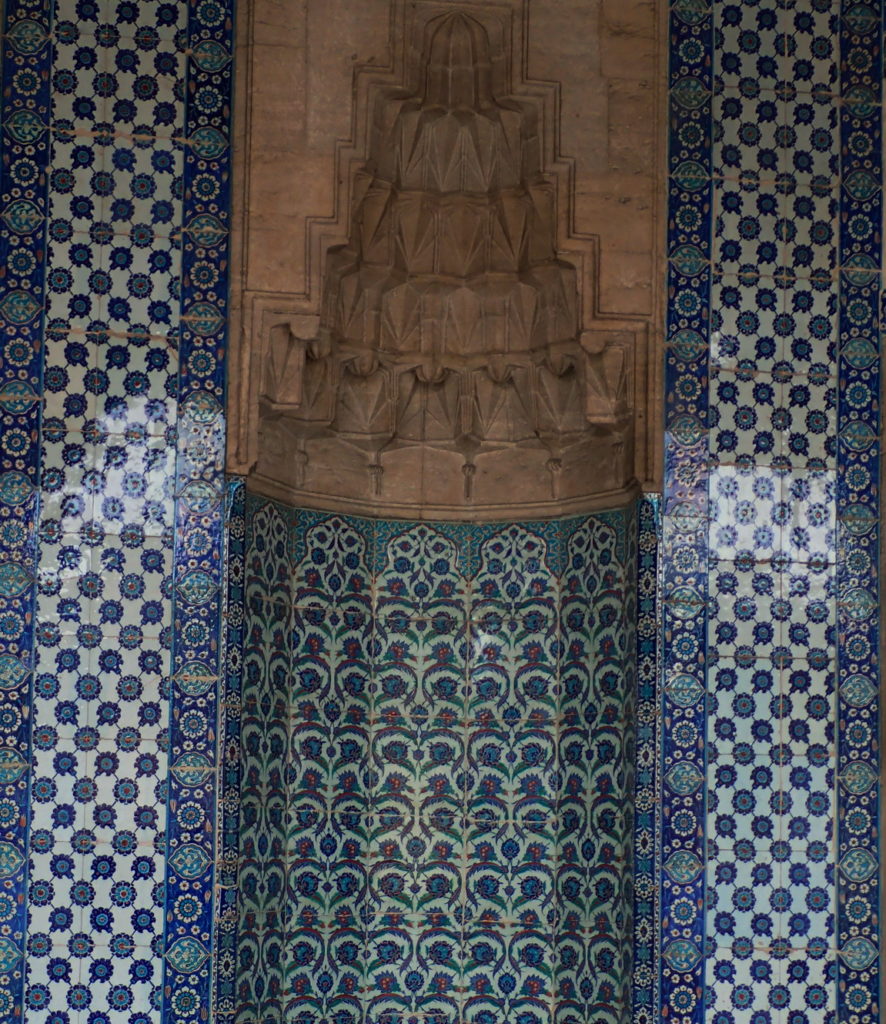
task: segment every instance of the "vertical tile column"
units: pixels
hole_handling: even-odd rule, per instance
[[[660,668],[662,675],[661,715],[660,922],[660,1009],[673,1024],[700,1024],[704,1020],[705,882],[704,878],[706,681],[708,541],[708,390],[711,311],[712,137],[714,14],[706,0],[674,0],[670,8],[668,207],[668,305],[666,327],[664,484],[662,504],[661,603],[663,626]]]
[[[710,611],[708,662],[708,1004],[713,1020],[765,1010],[776,1022],[809,1008],[832,1015],[833,830],[834,560],[836,239],[837,235],[835,97],[839,90],[835,47],[836,11],[831,4],[770,2],[715,9],[721,26],[715,55],[715,220],[710,402]]]
[[[632,843],[635,825],[636,667],[636,608],[634,587],[637,551],[636,517],[633,511],[563,521],[560,580],[560,640],[557,713],[558,772],[557,871],[554,942],[556,971],[554,1024],[580,1024],[589,1020],[622,1024],[630,1019],[634,935]]]
[[[48,202],[46,168],[49,162],[51,6],[22,0],[5,4],[2,32],[2,93],[3,163],[0,169],[0,259],[5,271],[0,281],[0,764],[0,988],[0,1019],[13,1020],[23,1016],[26,934],[30,794],[33,784],[32,757],[33,651],[35,640],[35,586],[38,570],[37,533],[42,375],[41,344]]]
[[[637,657],[635,821],[633,840],[634,874],[634,939],[632,981],[633,990],[632,999],[634,1024],[655,1024],[658,1018],[657,949],[659,898],[656,871],[656,860],[660,843],[660,805],[658,797],[659,731],[659,616],[658,612],[659,578],[660,499],[658,495],[647,495],[639,499],[637,521],[637,614],[636,623]]]
[[[817,0],[763,0],[751,3],[677,3],[672,6],[672,100],[669,333],[667,451],[664,518],[662,1009],[677,1019],[735,1023],[877,1020],[877,785],[878,595],[877,590],[879,398],[882,184],[880,4],[835,4]],[[684,147],[713,131],[710,167]],[[712,15],[715,35],[706,49],[686,39]],[[695,239],[684,228],[703,223],[712,202],[713,222]],[[709,310],[699,327],[685,317],[692,304]],[[685,630],[693,605],[706,613],[692,623],[695,646]],[[705,445],[690,455],[700,421]],[[684,64],[694,54],[702,77]],[[704,788],[704,804],[690,806]]]
[[[286,808],[284,862],[284,941],[281,1002],[283,1021],[333,1020],[340,1024],[357,1024],[366,1018],[365,976],[372,956],[384,965],[389,947],[384,944],[384,923],[376,933],[370,890],[384,870],[372,877],[368,856],[374,829],[393,844],[396,821],[382,819],[383,805],[369,778],[371,752],[370,697],[374,638],[372,557],[375,531],[372,521],[299,510],[292,516],[290,540],[291,644],[288,673],[285,681],[287,746],[285,752]],[[383,999],[383,988],[375,987],[372,995]],[[377,935],[376,944],[369,945],[367,935]],[[270,900],[268,914],[277,909]]]
[[[164,809],[167,756],[169,649],[171,640],[172,474],[175,447],[179,244],[173,236],[181,212],[182,50],[183,5],[115,5],[72,1],[54,4],[49,151],[46,171],[49,189],[45,322],[41,341],[43,422],[40,438],[41,490],[34,699],[30,707],[35,733],[30,808],[26,1021],[103,1021],[157,1020],[160,1010]]]
[[[187,7],[185,107],[181,228],[177,232],[182,251],[181,328],[179,333],[178,422],[175,473],[175,557],[173,569],[173,641],[166,849],[163,1019],[178,1024],[201,1020],[212,1006],[215,918],[225,903],[217,897],[219,880],[228,876],[217,868],[222,770],[219,730],[224,721],[223,621],[225,488],[224,470],[227,297],[233,37],[233,3],[202,0]]]
[[[1,694],[13,699],[0,719],[7,768],[0,867],[9,927],[4,926],[0,1014],[27,1020],[134,1022],[199,1015],[209,1000],[217,821],[218,657],[221,634],[223,381],[231,35],[230,4],[132,3],[127,0],[25,0],[5,7],[2,204],[2,351],[0,475]]]
[[[238,914],[236,960],[232,968],[237,980],[233,1008],[238,1024],[264,1024],[283,1020],[285,935],[287,792],[286,767],[291,694],[292,610],[290,536],[293,516],[271,503],[245,497],[244,610],[241,683],[238,702],[240,718],[238,815],[239,819],[237,889]]]
[[[581,1002],[582,957],[578,952],[584,922],[574,897],[583,866],[573,852],[586,822],[575,813],[577,798],[559,788],[559,772],[565,769],[574,787],[584,787],[581,768],[568,764],[569,754],[585,750],[585,723],[573,714],[572,747],[565,756],[561,736],[559,685],[563,671],[562,565],[563,523],[523,523],[480,526],[472,530],[466,725],[463,732],[465,748],[466,874],[462,1020],[474,1024],[500,1024],[514,1018],[537,1024],[574,1019]],[[574,597],[576,642],[583,641],[590,582],[577,570],[585,586]],[[601,1019],[606,1019],[613,996],[602,976],[597,982],[610,997],[601,999]],[[588,692],[594,674],[590,665],[574,687]],[[592,562],[585,549],[580,554],[582,568]],[[578,702],[573,690],[571,707]]]
[[[217,903],[214,923],[215,939],[215,1011],[220,1021],[232,1022],[237,1012],[238,884],[240,853],[240,832],[241,752],[243,717],[242,689],[244,642],[246,627],[245,591],[246,551],[246,490],[243,478],[233,477],[228,480],[226,497],[224,639],[223,657],[224,681],[220,693],[222,701],[219,718],[221,758],[219,763],[220,777],[219,813],[217,823]]]
[[[839,25],[839,50],[842,103],[839,108],[840,171],[839,302],[837,433],[837,770],[836,877],[837,1019],[840,1023],[882,1016],[880,981],[882,938],[880,915],[881,846],[879,717],[882,678],[880,642],[880,545],[882,514],[879,485],[883,423],[880,417],[883,271],[883,5],[843,3]]]

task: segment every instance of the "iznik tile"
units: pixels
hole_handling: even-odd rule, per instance
[[[357,996],[363,1019],[484,1020],[509,1008],[542,1020],[550,1013],[555,948],[566,992],[572,955],[565,950],[570,930],[605,927],[611,936],[598,951],[596,973],[582,983],[589,999],[613,1021],[624,1019],[631,908],[617,868],[628,856],[633,778],[624,716],[633,699],[633,642],[622,600],[628,581],[627,514],[570,524],[570,570],[559,570],[558,535],[542,523],[482,527],[453,536],[448,526],[373,524],[331,516],[292,517],[263,499],[249,498],[247,563],[258,593],[278,586],[282,523],[290,522],[292,632],[281,631],[290,607],[284,598],[248,604],[245,702],[269,739],[260,758],[249,758],[243,841],[248,852],[264,850],[245,870],[246,895],[240,936],[250,969],[240,976],[241,1002],[250,1015],[271,996],[255,978],[271,978],[284,1020],[333,1011],[353,1015]],[[295,959],[279,975],[266,959],[260,924],[274,917],[277,864],[285,864],[296,920],[284,945]],[[288,794],[284,819],[261,811],[261,793],[276,783]],[[323,921],[345,929],[346,961],[330,960],[333,939]],[[291,700],[286,718],[273,711],[277,695]],[[503,955],[514,971],[501,979],[493,968]],[[327,965],[316,983],[304,972],[307,964]],[[292,673],[278,674],[281,644]],[[374,546],[373,569],[363,560]]]
[[[688,74],[687,51],[701,49],[693,81],[710,100],[687,109],[683,79],[672,88],[672,161],[687,159],[673,142],[711,133],[714,147],[693,153],[700,166],[692,191],[670,193],[669,253],[683,244],[694,204],[714,211],[710,281],[701,278],[693,302],[675,290],[669,301],[669,323],[685,332],[688,314],[709,350],[710,374],[690,372],[686,335],[678,334],[666,381],[669,437],[664,494],[687,499],[709,525],[705,539],[678,505],[665,508],[662,572],[673,588],[665,598],[663,663],[662,1003],[674,1020],[724,1024],[847,1020],[871,1006],[877,983],[867,937],[876,930],[874,860],[863,839],[838,822],[872,823],[873,773],[859,752],[874,739],[869,671],[876,617],[876,586],[864,511],[877,495],[867,461],[873,449],[875,354],[869,343],[878,312],[872,286],[883,260],[873,221],[880,216],[881,11],[815,0],[774,0],[755,4],[671,5],[671,68]],[[709,463],[700,464],[697,422],[707,427]],[[704,609],[705,648],[691,626],[693,608]],[[703,923],[684,893],[703,895],[707,906]],[[705,729],[704,742],[692,748],[692,724]],[[696,884],[707,848],[709,871],[703,887]],[[694,995],[702,978],[707,986],[704,1004]],[[706,715],[691,718],[706,693]],[[837,961],[832,950],[854,942]],[[843,909],[851,893],[852,923]],[[808,951],[805,966],[794,950]]]

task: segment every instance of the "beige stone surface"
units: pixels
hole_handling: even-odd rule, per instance
[[[511,0],[467,3],[436,0],[250,0],[241,19],[235,173],[234,274],[229,470],[249,474],[253,488],[299,504],[387,515],[489,518],[522,514],[549,515],[617,504],[658,477],[657,422],[663,188],[654,169],[663,163],[660,10],[638,0]]]

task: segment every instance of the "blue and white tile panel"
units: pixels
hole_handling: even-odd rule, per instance
[[[180,212],[181,158],[171,137],[180,130],[183,111],[181,37],[184,10],[178,5],[133,6],[67,2],[53,7],[51,60],[46,70],[51,86],[45,322],[42,338],[39,554],[29,858],[25,1022],[148,1021],[158,1016],[161,998],[162,891],[171,606],[168,587],[172,561],[172,470],[175,450],[179,244],[171,235]]]
[[[172,634],[178,663],[197,648],[217,660],[221,640],[222,494],[221,463],[231,35],[229,5],[92,0],[24,1],[5,5],[3,56],[2,278],[0,306],[3,328],[0,397],[3,436],[0,473],[0,730],[5,768],[0,856],[0,1017],[63,1024],[197,1019],[209,1001],[208,970],[199,947],[211,948],[213,878],[195,867],[216,862],[217,664],[178,673],[170,687]],[[164,888],[167,821],[170,826],[168,877]]]
[[[882,216],[880,6],[797,0],[708,5],[685,0],[672,5],[670,260],[667,463],[663,555],[664,599],[662,1004],[674,1019],[722,1024],[877,1020],[877,820],[877,594],[880,227]],[[699,568],[709,584],[702,606],[709,621],[695,650],[678,621],[696,599],[688,573]],[[713,139],[710,163],[688,164],[686,144]],[[695,761],[668,778],[669,764],[680,749],[697,752]],[[702,310],[701,345],[685,332],[692,307]],[[675,681],[670,667],[680,653],[691,653],[693,669]],[[698,438],[690,398],[702,411],[703,453],[687,454]],[[688,802],[706,788],[703,817]],[[704,227],[700,243],[688,233],[696,224]],[[702,375],[691,373],[698,348]]]

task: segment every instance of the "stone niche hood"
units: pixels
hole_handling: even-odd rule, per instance
[[[355,72],[350,95],[355,117],[349,153],[337,146],[336,222],[303,217],[307,252],[288,274],[305,278],[304,294],[274,294],[243,289],[240,376],[234,387],[232,470],[249,474],[251,489],[299,505],[373,515],[473,519],[564,514],[624,504],[653,472],[654,455],[646,438],[650,317],[655,302],[645,290],[631,296],[644,317],[600,312],[600,237],[573,231],[576,169],[556,151],[561,93],[557,85],[514,73],[529,30],[526,11],[517,5],[416,3],[392,9],[389,74],[364,66]],[[298,189],[298,165],[291,160],[289,188]],[[247,221],[258,216],[246,190]],[[251,120],[261,119],[260,105],[253,100]],[[252,145],[262,125],[250,125]],[[240,274],[249,281],[248,258]]]

